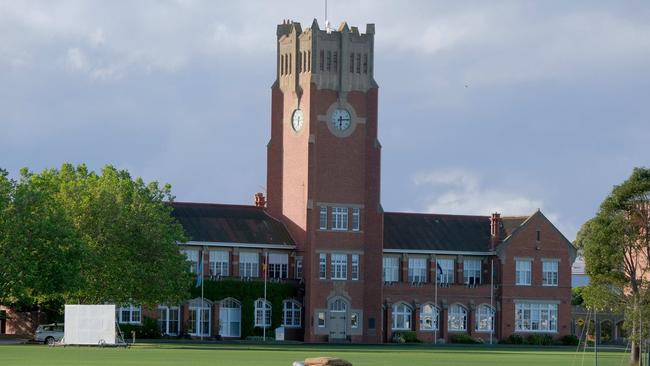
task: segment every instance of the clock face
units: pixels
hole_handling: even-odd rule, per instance
[[[293,112],[292,119],[292,128],[297,132],[301,130],[304,123],[304,118],[302,110],[298,109],[297,109]]]
[[[330,122],[333,128],[340,131],[344,131],[348,129],[351,124],[351,120],[350,113],[346,109],[338,108],[332,113]]]

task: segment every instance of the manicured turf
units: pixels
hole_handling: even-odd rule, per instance
[[[411,346],[388,345],[384,346],[328,345],[300,345],[195,344],[186,343],[182,344],[140,344],[128,349],[119,349],[80,347],[50,347],[39,345],[0,346],[0,366],[27,365],[32,366],[45,365],[49,366],[64,365],[116,365],[120,366],[135,365],[149,365],[162,366],[177,365],[200,366],[204,365],[221,366],[251,365],[256,366],[290,366],[293,361],[316,356],[329,356],[345,358],[352,362],[354,366],[404,365],[408,366],[485,365],[508,366],[520,365],[529,366],[579,366],[594,365],[593,354],[586,354],[583,362],[582,353],[578,354],[571,348],[541,348],[469,346],[432,347],[423,345]],[[627,364],[627,355],[621,352],[601,352],[599,358],[599,366],[619,366]]]

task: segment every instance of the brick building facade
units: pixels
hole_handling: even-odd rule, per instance
[[[239,280],[243,286],[262,279],[265,270],[271,282],[294,284],[298,291],[278,305],[265,301],[262,293],[251,303],[229,295],[207,299],[195,298],[180,305],[142,311],[137,305],[118,309],[118,320],[123,323],[140,323],[145,314],[157,319],[165,334],[236,338],[244,337],[242,322],[250,318],[255,329],[284,325],[287,338],[316,342],[336,342],[373,343],[390,342],[396,332],[413,331],[421,341],[449,340],[455,333],[496,340],[515,334],[549,334],[556,338],[571,333],[571,266],[576,254],[572,245],[539,210],[528,217],[470,216],[384,212],[380,200],[380,157],[382,148],[378,138],[378,86],[374,79],[374,25],[368,24],[364,33],[344,23],[336,30],[321,29],[315,21],[304,31],[298,22],[284,22],[277,27],[277,75],[271,90],[271,137],[267,147],[267,198],[258,193],[254,207],[196,203],[174,203],[174,215],[184,227],[190,242],[180,244],[195,272],[201,267],[209,281]],[[280,312],[281,325],[268,320]]]

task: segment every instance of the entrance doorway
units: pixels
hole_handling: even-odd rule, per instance
[[[342,340],[346,340],[348,331],[347,327],[348,321],[348,302],[341,298],[332,299],[329,304],[329,339],[335,341]]]

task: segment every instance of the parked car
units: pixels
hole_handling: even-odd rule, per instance
[[[52,324],[39,325],[36,330],[34,340],[37,342],[41,342],[45,344],[52,345],[56,342],[60,341],[64,335],[64,326],[65,325],[61,324],[54,323]]]

